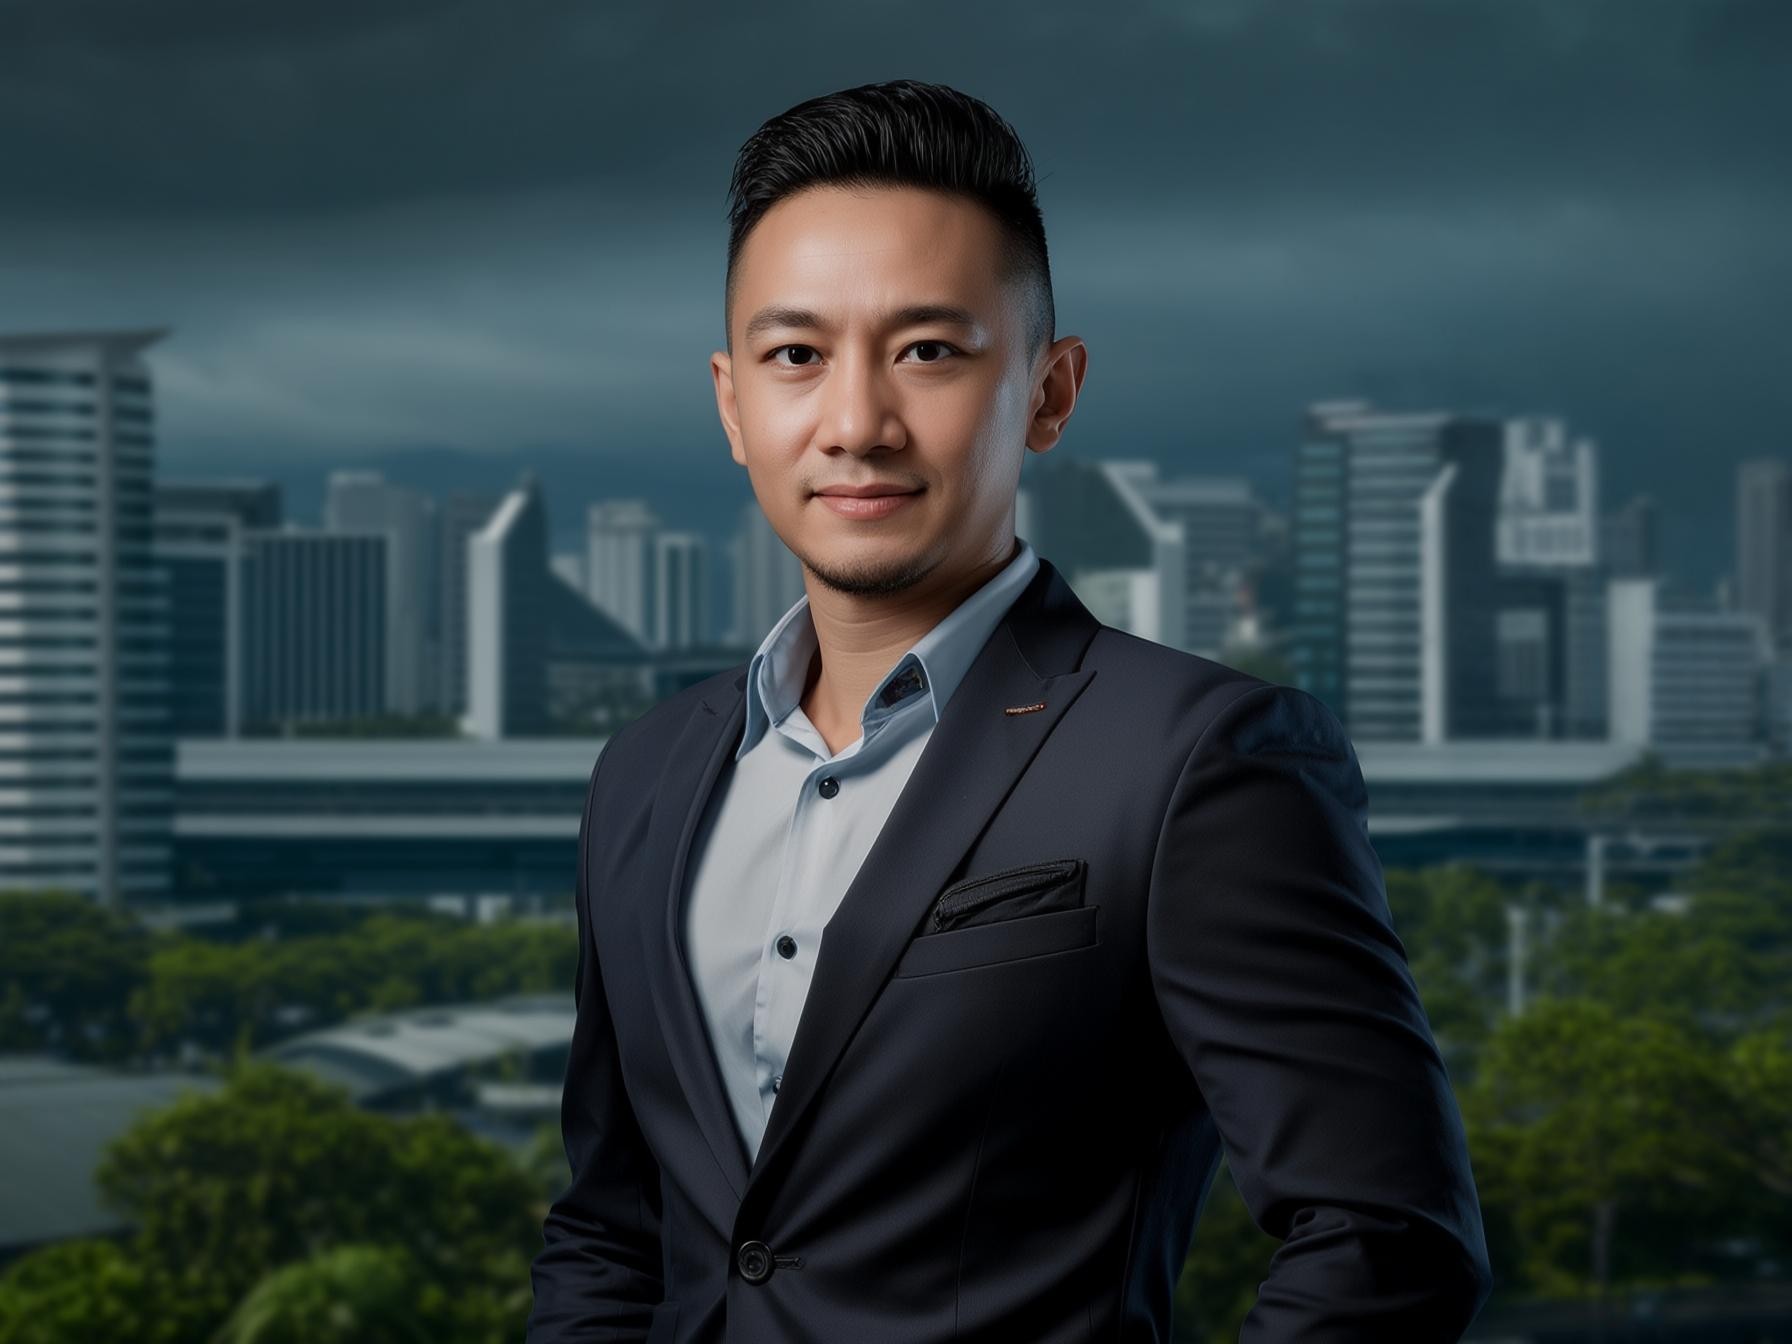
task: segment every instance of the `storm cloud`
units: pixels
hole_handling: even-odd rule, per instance
[[[671,6],[531,2],[255,4],[62,0],[0,5],[0,328],[168,325],[155,349],[166,472],[228,469],[300,482],[342,464],[490,463],[494,481],[529,460],[574,497],[616,487],[655,495],[670,522],[719,527],[748,490],[719,433],[705,360],[720,343],[726,182],[736,148],[765,117],[830,88],[901,76],[944,81],[986,99],[1016,125],[1034,155],[1052,251],[1059,327],[1090,342],[1090,375],[1063,451],[1160,460],[1166,471],[1245,473],[1282,492],[1302,408],[1316,398],[1366,394],[1391,404],[1560,415],[1601,444],[1607,505],[1644,490],[1663,500],[1669,563],[1697,583],[1728,569],[1734,462],[1787,449],[1791,191],[1784,165],[1792,7],[1769,0],[1476,0],[1075,4]]]

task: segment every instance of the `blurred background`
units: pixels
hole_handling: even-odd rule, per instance
[[[938,79],[990,101],[1033,151],[1053,261],[1059,329],[1088,341],[1091,371],[1065,442],[1025,465],[1017,526],[1107,624],[1313,691],[1356,741],[1392,909],[1465,1113],[1498,1285],[1469,1337],[1487,1342],[1792,1340],[1792,331],[1790,6],[1773,0],[1405,0],[756,6],[312,0],[309,4],[0,0],[0,1342],[490,1344],[520,1338],[542,1214],[567,1179],[557,1111],[572,1024],[574,851],[585,781],[605,736],[678,688],[743,662],[803,588],[720,433],[706,358],[720,346],[728,171],[757,124],[805,97],[880,78]],[[1178,1288],[1177,1339],[1232,1340],[1278,1245],[1255,1228],[1222,1169]]]

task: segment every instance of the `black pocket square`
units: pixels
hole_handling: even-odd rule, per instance
[[[958,881],[943,891],[931,910],[927,931],[933,933],[1002,921],[1026,915],[1081,907],[1084,903],[1086,862],[1083,858],[1066,858],[1028,864]]]

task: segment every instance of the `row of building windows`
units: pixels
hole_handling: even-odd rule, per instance
[[[0,577],[0,594],[12,593],[23,594],[84,594],[97,592],[97,583],[92,580],[34,580],[30,581],[16,580]]]
[[[7,449],[4,461],[9,463],[32,462],[55,464],[82,463],[92,464],[98,461],[96,452],[67,449],[49,450],[19,447]]]
[[[9,397],[0,399],[0,414],[12,416],[70,416],[90,420],[99,414],[98,404],[92,401],[57,401],[29,400]],[[153,425],[153,410],[147,406],[115,404],[111,411],[115,422],[137,425]]]
[[[21,385],[94,387],[97,382],[96,376],[88,371],[38,368],[12,365],[0,365],[0,383],[12,383]],[[112,377],[112,386],[118,390],[146,396],[150,390],[150,384],[147,378],[120,374]]]

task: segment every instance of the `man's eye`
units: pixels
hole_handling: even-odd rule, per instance
[[[949,351],[954,354],[961,353],[949,343],[938,340],[923,340],[912,343],[907,349],[913,350],[925,347],[933,347],[940,351]],[[942,355],[936,355],[932,357],[918,360],[922,363],[933,363],[942,362]]]
[[[950,343],[939,340],[921,340],[910,344],[904,351],[931,348],[935,353],[919,358],[917,362],[928,364],[942,362],[947,351],[954,355],[963,353]],[[806,359],[799,362],[783,363],[777,359],[784,351],[802,351],[811,356],[816,354],[813,348],[800,344],[787,344],[773,349],[770,353],[771,358],[785,367],[810,367],[814,361]]]

